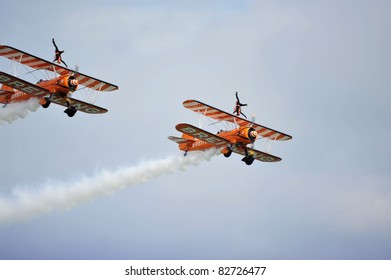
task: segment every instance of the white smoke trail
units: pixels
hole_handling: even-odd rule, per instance
[[[40,104],[38,99],[33,98],[24,102],[7,104],[4,108],[2,104],[0,104],[0,125],[2,125],[6,123],[11,123],[17,119],[26,117],[27,114],[31,111],[35,111],[39,108]]]
[[[14,189],[9,197],[0,197],[0,224],[21,221],[47,213],[54,210],[62,210],[69,209],[93,199],[113,193],[121,189],[139,184],[166,174],[172,173],[178,170],[186,170],[187,167],[197,165],[206,160],[210,160],[211,157],[217,153],[215,149],[205,152],[193,153],[184,158],[182,155],[168,157],[163,159],[145,162],[131,167],[120,168],[115,171],[104,171],[92,177],[86,177],[76,182],[51,184],[47,184],[35,191],[24,189]]]

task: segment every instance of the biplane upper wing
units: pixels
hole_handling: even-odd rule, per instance
[[[108,110],[86,102],[84,102],[80,100],[68,97],[67,99],[69,100],[71,106],[75,107],[77,110],[85,113],[94,114],[99,114],[106,113]],[[52,102],[65,107],[68,107],[66,100],[62,97],[55,93],[52,97]]]
[[[0,45],[0,55],[15,62],[23,64],[37,70],[47,70],[55,72],[61,75],[71,74],[75,71],[62,66],[40,58],[12,47],[4,45]],[[79,72],[74,75],[78,80],[79,84],[92,89],[99,91],[110,91],[117,90],[118,86],[112,84],[84,74]]]
[[[183,102],[184,107],[198,113],[211,118],[215,119],[219,121],[227,121],[236,124],[240,126],[244,126],[253,127],[257,132],[260,136],[274,140],[289,140],[293,138],[286,134],[264,126],[254,123],[242,118],[226,112],[196,100],[187,100]]]
[[[260,151],[256,150],[252,148],[247,148],[248,153],[254,157],[254,159],[264,162],[277,162],[282,160],[282,159],[276,156]],[[235,146],[233,146],[233,152],[245,156],[245,152],[243,148],[239,148]]]
[[[49,91],[45,89],[26,81],[13,76],[3,72],[0,72],[0,83],[7,86],[12,88],[35,96],[40,97],[44,96],[50,93]]]
[[[178,131],[188,135],[205,142],[216,145],[217,146],[223,146],[230,143],[229,141],[223,138],[211,133],[201,129],[189,124],[183,123],[176,125],[176,127]]]

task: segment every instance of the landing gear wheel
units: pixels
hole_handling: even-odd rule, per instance
[[[250,155],[245,157],[241,160],[243,161],[247,164],[245,165],[251,165],[254,161],[254,157]]]
[[[43,108],[48,108],[52,101],[51,101],[49,97],[45,97],[45,103],[43,104],[42,105]]]
[[[70,117],[72,117],[76,114],[77,110],[74,106],[71,106],[65,110],[64,113],[65,113]]]
[[[230,157],[232,153],[232,148],[228,147],[227,148],[228,151],[227,152],[223,154],[226,158]]]

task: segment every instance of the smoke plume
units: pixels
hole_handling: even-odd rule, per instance
[[[4,108],[2,104],[0,104],[0,117],[0,125],[2,125],[6,123],[11,123],[16,120],[20,118],[24,118],[31,111],[35,111],[40,107],[38,99],[32,98],[34,99],[28,99],[30,100],[24,102],[7,104]]]
[[[62,183],[48,183],[34,190],[23,188],[14,188],[8,197],[0,197],[0,224],[25,220],[34,217],[56,210],[65,210],[90,201],[99,197],[106,196],[124,188],[130,187],[179,170],[185,170],[191,166],[195,166],[206,160],[208,160],[217,153],[214,149],[206,152],[192,153],[186,157],[180,156],[172,156],[162,159],[149,161],[141,163],[135,166],[120,168],[114,171],[102,171],[94,176],[82,178],[74,182]]]

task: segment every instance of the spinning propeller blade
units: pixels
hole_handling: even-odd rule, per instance
[[[251,115],[251,123],[252,121],[251,126],[252,128],[255,122],[255,115],[253,115],[255,114]],[[254,150],[255,145],[255,141],[256,141],[258,137],[252,141],[251,148],[253,148]]]
[[[80,65],[75,65],[74,71],[72,75],[75,76],[78,72],[80,67],[78,66]]]

